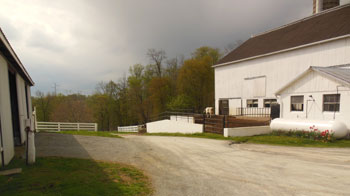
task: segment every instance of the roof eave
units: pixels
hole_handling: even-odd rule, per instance
[[[312,71],[312,66],[311,66],[306,70],[290,81],[286,84],[284,85],[273,94],[278,95],[279,95],[287,88],[299,79],[306,75],[307,74]]]
[[[312,46],[325,43],[342,39],[349,38],[350,36],[350,34],[346,34],[346,35],[336,37],[329,39],[324,40],[311,43],[291,48],[281,50],[265,54],[255,56],[237,60],[229,62],[227,62],[211,66],[214,68],[219,67],[230,65],[242,62],[264,57],[273,55],[277,54],[291,51],[295,50]]]
[[[18,66],[21,70],[32,87],[35,83],[34,82],[23,65],[19,59],[17,55],[10,44],[5,35],[0,28],[0,39],[5,46],[6,48],[10,53],[12,57],[16,62]]]

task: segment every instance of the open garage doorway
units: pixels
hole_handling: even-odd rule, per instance
[[[11,103],[12,123],[13,129],[14,143],[16,146],[21,145],[21,137],[19,121],[18,99],[17,92],[16,75],[13,71],[12,73],[9,69],[8,76],[9,74],[10,97]]]

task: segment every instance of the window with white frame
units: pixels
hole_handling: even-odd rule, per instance
[[[264,107],[266,108],[270,108],[271,106],[271,104],[277,104],[277,100],[275,99],[264,99]]]
[[[291,96],[291,111],[303,111],[304,105],[304,96]]]
[[[257,109],[258,105],[258,99],[248,99],[247,102],[247,108],[252,108],[256,107]]]
[[[323,95],[323,111],[335,112],[339,112],[340,108],[340,94],[326,94],[328,95]]]

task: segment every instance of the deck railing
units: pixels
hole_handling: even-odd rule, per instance
[[[259,117],[269,117],[271,113],[271,108],[258,108],[252,107],[250,108],[236,108],[236,116],[242,116]]]

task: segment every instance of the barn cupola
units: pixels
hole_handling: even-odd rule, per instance
[[[340,5],[340,0],[313,0],[313,14],[315,14],[323,11]]]
[[[346,4],[350,3],[350,0],[313,0],[313,14],[315,14],[323,11],[337,6]]]

